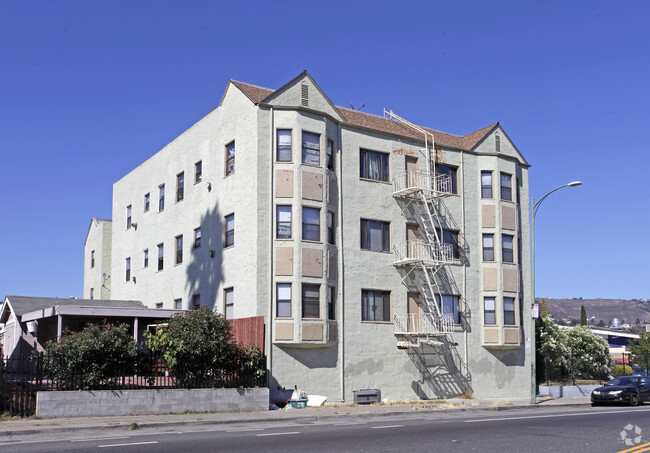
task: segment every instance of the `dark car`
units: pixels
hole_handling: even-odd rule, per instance
[[[626,403],[632,406],[636,405],[650,399],[650,393],[649,378],[646,376],[624,376],[613,379],[602,387],[597,388],[591,392],[591,401],[593,406],[600,404],[611,403]]]

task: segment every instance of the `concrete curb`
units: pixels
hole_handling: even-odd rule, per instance
[[[348,412],[343,408],[341,413],[332,414],[286,415],[273,415],[271,410],[268,416],[259,416],[247,418],[203,420],[139,421],[132,419],[112,424],[106,424],[96,423],[91,425],[70,427],[60,426],[53,426],[31,427],[23,429],[10,429],[5,431],[0,428],[0,438],[38,434],[59,433],[75,433],[83,431],[99,430],[104,431],[128,430],[136,422],[140,430],[149,428],[174,427],[179,427],[191,425],[205,426],[216,425],[234,425],[246,423],[314,421],[337,419],[343,417],[383,417],[388,416],[411,415],[415,413],[440,412],[448,411],[471,412],[503,411],[529,409],[554,406],[561,407],[583,407],[590,402],[568,402],[564,403],[556,402],[546,405],[540,402],[535,405],[526,405],[518,404],[506,406],[482,406],[471,407],[463,406],[439,409],[433,408],[416,409],[412,406],[403,406],[407,409]],[[353,408],[358,411],[357,407]]]

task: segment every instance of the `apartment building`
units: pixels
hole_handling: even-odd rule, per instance
[[[530,393],[530,354],[527,300],[529,296],[528,164],[498,122],[462,137],[415,125],[389,110],[380,116],[335,106],[306,71],[275,91],[231,80],[217,108],[114,185],[109,288],[111,299],[142,300],[149,308],[184,309],[209,305],[229,318],[264,316],[266,349],[272,386],[298,387],[310,393],[325,395],[331,400],[352,400],[354,390],[376,388],[389,400],[450,397],[469,392],[481,397],[524,397]],[[86,244],[86,273],[90,254],[101,247],[95,239]],[[90,280],[84,279],[84,295],[88,297]]]

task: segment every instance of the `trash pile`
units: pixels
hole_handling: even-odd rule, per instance
[[[290,390],[277,388],[277,390],[270,390],[270,399],[269,410],[290,409],[301,409],[307,407],[315,407],[322,406],[328,398],[326,396],[316,395],[307,395],[307,393],[298,389]]]

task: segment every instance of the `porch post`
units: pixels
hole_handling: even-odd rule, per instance
[[[138,317],[134,317],[134,328],[133,337],[136,342],[138,341]]]
[[[63,316],[59,315],[57,317],[57,340],[58,342],[61,338],[62,330],[62,317]]]

